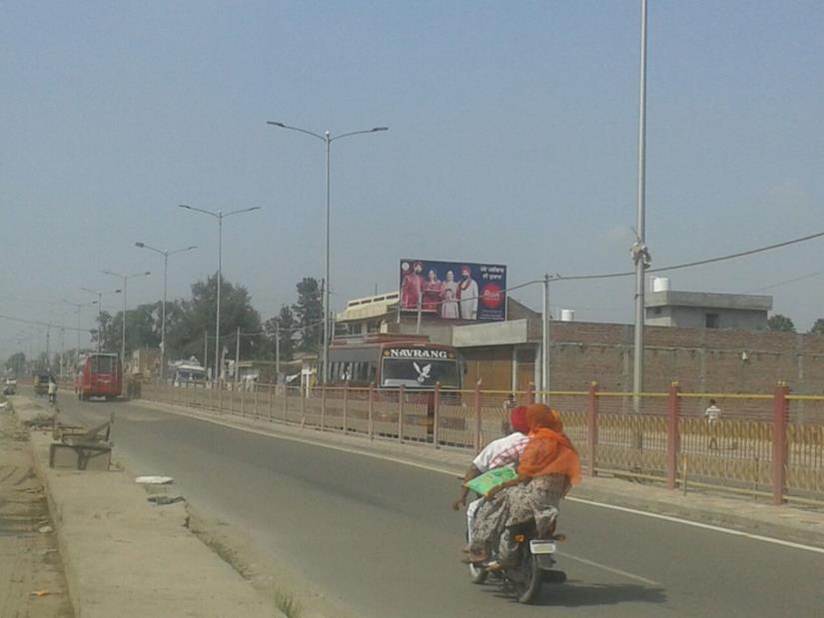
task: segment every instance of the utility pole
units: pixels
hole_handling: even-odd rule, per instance
[[[549,291],[549,275],[545,273],[543,283],[543,296],[542,361],[542,380],[541,389],[543,392],[544,403],[548,403],[549,397],[548,393],[550,389],[550,324],[551,318],[550,314]]]
[[[279,318],[275,322],[276,331],[275,346],[275,361],[276,379],[276,383],[279,383],[280,371],[280,339]]]
[[[239,384],[239,370],[240,350],[241,330],[238,326],[237,331],[236,351],[234,373],[235,389],[236,391]]]
[[[635,412],[638,412],[640,407],[640,394],[643,390],[644,372],[645,272],[650,260],[645,237],[645,178],[646,156],[646,84],[647,62],[647,0],[641,0],[641,52],[638,150],[637,218],[636,223],[636,242],[632,248],[632,254],[635,265],[635,314],[634,337],[633,395]]]
[[[208,375],[208,328],[204,333],[204,359],[203,363],[204,369]]]

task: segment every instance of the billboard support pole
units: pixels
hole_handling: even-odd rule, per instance
[[[542,395],[540,399],[546,403],[548,400],[548,394],[550,386],[550,315],[549,292],[549,275],[545,273],[543,283],[543,305],[542,328],[542,356],[541,363],[542,367],[541,382]]]
[[[422,311],[421,295],[419,294],[418,298],[417,307],[416,333],[416,336],[420,334],[421,325]]]

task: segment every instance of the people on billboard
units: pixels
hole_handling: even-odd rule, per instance
[[[458,288],[458,297],[460,304],[460,318],[466,320],[477,320],[477,314],[479,290],[478,285],[472,278],[471,269],[467,266],[463,266],[461,269],[462,280]]]
[[[421,274],[423,270],[423,266],[420,261],[416,261],[411,266],[406,262],[402,263],[403,279],[401,290],[401,308],[408,310],[416,310],[422,298],[423,278]]]
[[[446,272],[446,279],[442,285],[442,295],[441,318],[451,320],[459,318],[458,300],[458,283],[455,281],[453,272],[450,270]]]
[[[444,286],[443,282],[439,280],[435,269],[430,269],[428,273],[428,279],[423,283],[422,294],[422,310],[425,312],[437,313],[440,308]]]

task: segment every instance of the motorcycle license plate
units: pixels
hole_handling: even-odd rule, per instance
[[[556,551],[556,547],[555,543],[551,541],[538,540],[530,540],[530,552],[535,555],[547,554],[551,554]]]

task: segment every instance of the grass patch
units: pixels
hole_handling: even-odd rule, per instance
[[[300,618],[302,612],[302,608],[299,602],[295,600],[294,596],[291,594],[280,590],[276,590],[274,595],[275,605],[287,618]]]

